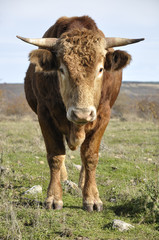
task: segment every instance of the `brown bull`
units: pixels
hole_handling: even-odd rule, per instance
[[[40,49],[32,51],[29,56],[31,63],[26,74],[25,83],[25,90],[27,101],[34,112],[37,113],[47,152],[47,157],[50,170],[50,183],[48,189],[46,203],[47,208],[61,209],[63,205],[62,198],[62,191],[60,179],[67,180],[67,174],[65,166],[65,138],[70,149],[74,150],[79,146],[81,146],[82,169],[80,174],[79,185],[83,190],[83,208],[91,212],[94,209],[101,211],[103,207],[102,202],[99,197],[99,193],[96,185],[95,174],[98,161],[98,153],[101,140],[110,118],[110,110],[114,103],[118,95],[120,89],[122,78],[122,69],[131,61],[131,56],[127,53],[123,51],[114,51],[111,47],[121,46],[137,42],[144,39],[135,39],[105,38],[104,34],[97,27],[95,23],[91,18],[86,16],[70,18],[63,17],[58,20],[44,35],[43,39],[31,39],[19,37],[22,40],[40,47]]]

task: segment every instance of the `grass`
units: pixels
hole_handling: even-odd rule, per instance
[[[159,129],[157,123],[142,120],[130,121],[129,122],[112,119],[103,138],[100,150],[100,158],[97,170],[97,182],[101,198],[104,204],[104,211],[100,213],[95,212],[89,213],[82,210],[82,200],[80,195],[74,192],[70,193],[65,190],[63,195],[64,207],[62,211],[49,211],[45,209],[43,203],[45,200],[47,188],[49,180],[49,170],[46,159],[45,149],[38,122],[27,117],[18,119],[9,117],[1,120],[0,125],[0,154],[1,165],[6,169],[1,173],[0,186],[0,239],[37,239],[41,240],[46,239],[93,239],[100,240],[104,239],[137,240],[150,240],[159,239],[159,190],[158,186],[159,182],[158,170],[159,148]],[[80,164],[79,151],[74,152],[68,151],[66,163],[69,175],[69,179],[77,183],[78,181],[79,172],[72,164]],[[135,228],[127,232],[120,232],[112,228],[112,223],[113,219],[119,219],[132,224]],[[43,189],[42,194],[38,194],[34,196],[22,194],[28,189],[35,185],[41,185]]]

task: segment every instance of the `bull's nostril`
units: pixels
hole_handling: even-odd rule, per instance
[[[77,116],[75,111],[73,110],[72,109],[71,116],[73,118],[78,118],[78,116]]]
[[[72,116],[77,119],[83,121],[89,121],[88,118],[90,118],[91,113],[92,112],[86,109],[75,109],[73,110],[72,111]]]
[[[73,122],[81,124],[89,122],[94,121],[96,117],[96,109],[94,107],[91,107],[87,108],[70,108],[67,113],[68,120],[73,121]]]
[[[95,116],[95,112],[92,110],[90,113],[90,117],[94,117]]]
[[[72,111],[71,115],[73,119],[81,120],[85,117],[84,116],[83,112],[75,109],[73,110]]]

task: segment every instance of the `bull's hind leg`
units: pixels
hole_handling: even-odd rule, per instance
[[[109,121],[110,112],[108,108],[107,113],[105,119],[100,118],[95,130],[90,133],[86,138],[84,142],[81,147],[81,154],[82,162],[85,170],[86,171],[82,170],[82,174],[86,175],[85,176],[85,180],[83,190],[83,206],[85,210],[90,211],[96,210],[101,212],[103,208],[103,204],[99,196],[99,193],[97,188],[95,176],[96,174],[96,169],[98,161],[98,155],[100,143],[105,129]],[[83,179],[84,179],[84,178],[80,178]]]
[[[39,108],[38,111],[38,115],[39,121],[46,146],[48,163],[50,168],[50,181],[47,193],[46,206],[49,209],[53,208],[56,209],[60,209],[63,207],[62,194],[62,189],[60,181],[60,174],[63,179],[66,179],[67,175],[66,169],[64,165],[65,155],[65,148],[62,134],[58,131],[54,125],[52,120],[49,115],[46,109]]]
[[[85,181],[85,169],[83,164],[82,163],[81,172],[80,170],[80,175],[78,185],[79,188],[83,189]]]

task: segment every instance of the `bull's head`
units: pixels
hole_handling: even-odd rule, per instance
[[[66,108],[68,120],[73,122],[76,124],[83,124],[96,120],[96,113],[99,103],[101,95],[103,76],[104,70],[109,71],[118,71],[127,65],[131,61],[131,56],[127,53],[123,51],[110,51],[111,47],[121,46],[138,42],[144,39],[133,39],[111,38],[104,38],[103,35],[96,33],[90,30],[85,29],[83,30],[73,30],[72,32],[64,33],[60,39],[52,38],[30,39],[19,37],[20,39],[32,44],[44,48],[42,49],[35,50],[30,53],[30,62],[35,64],[35,72],[43,72],[57,70],[58,74],[61,95]]]

